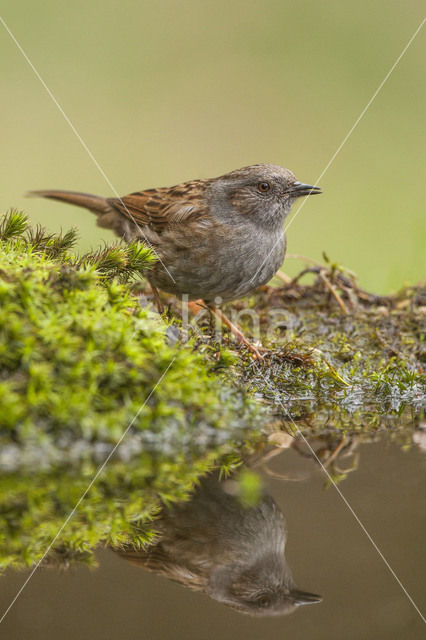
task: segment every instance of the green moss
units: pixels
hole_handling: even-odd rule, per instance
[[[42,558],[51,541],[55,540],[48,559],[62,565],[77,559],[90,563],[97,545],[148,545],[155,534],[155,516],[163,506],[186,498],[201,476],[219,465],[224,476],[238,469],[244,456],[254,449],[258,458],[265,438],[260,434],[267,415],[273,430],[285,429],[300,441],[300,431],[322,443],[321,451],[351,451],[356,441],[373,439],[384,429],[403,446],[408,446],[424,405],[424,295],[420,286],[406,289],[393,296],[379,297],[360,290],[353,275],[336,265],[308,268],[286,287],[266,287],[251,297],[228,306],[229,313],[248,309],[259,314],[260,338],[267,350],[262,361],[253,361],[246,349],[235,344],[227,333],[219,337],[210,318],[204,318],[188,344],[167,345],[168,324],[148,308],[141,308],[132,290],[144,288],[143,277],[155,259],[142,244],[116,245],[78,257],[71,251],[76,235],[74,231],[54,236],[39,228],[29,229],[24,215],[12,211],[0,223],[0,568],[30,566]],[[260,489],[257,477],[249,472],[241,474],[239,488],[243,504],[255,502]],[[170,323],[180,325],[179,314],[170,298]],[[299,278],[307,272],[316,276],[312,284],[302,285]],[[345,476],[340,467],[328,467],[336,481]],[[249,336],[252,328],[241,313],[238,319]],[[120,447],[113,449],[125,431]]]
[[[117,544],[121,541],[143,544],[154,535],[147,524],[161,505],[184,498],[199,476],[243,444],[252,427],[259,424],[257,405],[239,390],[230,388],[219,374],[212,375],[210,363],[190,345],[167,346],[166,327],[158,315],[140,307],[127,283],[141,277],[154,261],[150,251],[138,244],[117,246],[80,257],[69,253],[75,234],[48,235],[40,229],[26,232],[26,219],[14,211],[3,219],[0,236],[0,567],[31,565],[39,559],[85,490],[96,472],[126,430],[126,437],[53,546],[54,552],[61,558],[83,557],[88,561],[97,544]]]
[[[231,318],[239,322],[248,336],[253,335],[253,325],[247,321],[246,310],[256,310],[260,332],[255,336],[267,348],[262,361],[254,363],[245,350],[238,347],[227,332],[222,339],[223,346],[234,349],[238,359],[233,370],[237,380],[272,409],[281,420],[283,428],[293,434],[299,432],[318,437],[351,434],[367,439],[374,438],[379,430],[386,430],[402,444],[408,444],[424,410],[426,391],[424,335],[426,292],[422,286],[410,287],[390,296],[376,296],[360,289],[353,274],[339,266],[326,264],[305,270],[286,286],[265,287],[250,298],[234,302],[225,309]],[[200,341],[215,337],[207,320],[202,320]],[[311,284],[301,284],[300,279],[305,273],[315,277]]]

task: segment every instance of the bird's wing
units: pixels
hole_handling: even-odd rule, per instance
[[[206,186],[205,181],[193,181],[167,188],[150,189],[130,194],[121,198],[109,198],[108,202],[124,216],[141,226],[147,225],[159,234],[164,228],[178,224],[186,223],[190,220],[201,218],[206,214],[207,207],[204,197]]]
[[[209,572],[202,568],[198,567],[195,562],[193,566],[187,557],[183,557],[181,560],[177,559],[174,553],[170,555],[167,551],[163,549],[161,543],[151,547],[146,550],[118,549],[114,549],[118,554],[132,564],[146,570],[166,576],[167,578],[183,585],[197,591],[206,590]]]

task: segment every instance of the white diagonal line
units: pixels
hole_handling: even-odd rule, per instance
[[[62,525],[44,553],[29,575],[0,619],[0,623],[2,622],[21,594],[58,538],[101,473],[148,401],[174,362],[173,359],[160,378],[123,433],[119,440],[98,469],[91,481]],[[0,18],[1,23],[27,62],[89,156],[134,223],[139,229],[149,245],[150,244],[143,231],[130,212],[92,153],[59,103],[1,16]],[[297,432],[302,438],[347,507],[371,543],[402,590],[424,622],[426,622],[422,614],[412,598],[349,503],[296,424],[280,401],[283,410],[287,413]],[[317,182],[323,177],[369,108],[423,26],[426,17],[418,27],[352,126],[318,178]],[[287,229],[303,207],[304,202],[290,221],[286,228]],[[170,277],[174,280],[160,258],[158,259]],[[259,270],[263,267],[263,263]]]
[[[426,16],[420,24],[407,43],[379,85],[367,103],[350,129],[320,174],[315,182],[316,185],[323,177],[354,131],[367,111],[402,58],[420,31],[426,20]],[[307,200],[305,199],[304,201],[289,221],[285,228],[287,230],[301,210]]]
[[[98,469],[90,482],[65,520],[49,544],[43,555],[34,567],[29,575],[3,614],[0,619],[1,624],[39,567],[62,532],[75,513],[79,506],[86,496],[107,464],[118,448],[126,435],[155,391],[162,381],[173,364],[176,358],[176,355],[163,372],[145,400],[141,405],[136,413],[122,434],[119,439]]]
[[[25,51],[12,32],[2,17],[0,15],[0,21],[3,26],[32,70],[58,109],[69,126],[92,161],[116,197],[118,199],[130,218],[141,233],[145,241],[151,249],[172,281],[175,282],[175,280],[156,252],[151,243],[146,236],[145,233],[125,204],[112,183],[81,136],[72,122],[44,80],[41,75],[28,56]]]
[[[286,410],[288,416],[295,427],[297,432],[302,438],[310,450],[316,460],[320,465],[327,478],[332,484],[342,500],[374,548],[397,583],[425,624],[426,620],[415,602],[401,581],[376,543],[342,492],[309,443],[292,418]]]
[[[295,428],[296,432],[303,440],[327,477],[354,518],[380,557],[389,571],[412,605],[421,618],[424,623],[426,623],[426,621],[421,611],[397,575],[364,525],[326,468],[323,464],[298,426],[293,419],[289,412],[283,404],[281,400],[278,400],[278,403],[290,420]],[[264,380],[267,385],[269,383],[258,368],[258,373]]]
[[[348,132],[345,136],[316,180],[314,184],[317,184],[322,178],[328,170],[360,122],[375,99],[395,69],[422,28],[426,20],[426,16],[414,32],[401,52],[398,56],[393,64],[361,112]],[[304,201],[298,209],[283,230],[286,232],[302,209],[306,202],[306,197]],[[275,248],[279,241],[279,239],[275,244],[262,263],[251,280],[254,280]]]

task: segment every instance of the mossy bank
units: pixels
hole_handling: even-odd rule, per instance
[[[79,257],[70,252],[76,233],[52,236],[39,229],[28,229],[25,217],[14,211],[4,218],[1,226],[0,285],[0,567],[30,565],[39,560],[68,514],[75,506],[102,463],[108,461],[54,546],[88,556],[98,543],[149,540],[152,532],[141,524],[154,516],[160,505],[184,498],[199,476],[216,464],[231,464],[230,457],[243,446],[249,434],[254,442],[260,422],[257,404],[239,389],[233,388],[220,375],[220,360],[213,365],[189,344],[169,346],[165,326],[157,314],[141,308],[128,286],[149,268],[155,257],[141,244],[114,247]]]
[[[260,449],[271,431],[289,431],[297,444],[302,434],[324,439],[332,453],[351,438],[371,439],[384,429],[405,446],[410,444],[424,405],[424,336],[425,302],[421,288],[415,286],[390,297],[379,297],[360,290],[353,275],[331,263],[306,269],[315,277],[313,283],[303,285],[299,278],[280,286],[264,288],[250,298],[227,306],[248,334],[260,339],[266,349],[263,360],[258,363],[206,314],[193,321],[190,341],[175,339],[182,330],[181,312],[173,298],[163,319],[148,306],[142,308],[133,290],[144,288],[143,278],[156,258],[142,244],[116,245],[81,256],[72,253],[76,232],[54,235],[29,227],[24,215],[13,211],[1,220],[0,234],[0,567],[34,565],[54,541],[49,555],[63,563],[76,558],[90,562],[98,544],[147,544],[154,534],[153,518],[165,504],[184,499],[200,477],[214,467],[232,470],[255,449]]]

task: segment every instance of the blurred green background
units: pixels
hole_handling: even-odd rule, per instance
[[[2,16],[120,195],[147,187],[167,185],[197,177],[211,177],[254,162],[271,162],[291,168],[302,181],[314,183],[423,18],[423,1],[298,1],[173,1],[140,2],[128,0],[99,2],[52,0],[18,3],[6,0]],[[426,226],[424,212],[425,88],[424,75],[426,32],[423,28],[338,156],[321,180],[325,195],[307,201],[289,229],[288,251],[320,259],[322,251],[357,272],[362,286],[384,293],[421,279],[425,271]],[[5,30],[1,28],[0,61],[3,89],[0,105],[1,137],[1,170],[0,211],[12,206],[24,209],[34,221],[54,230],[75,225],[80,229],[82,250],[113,236],[96,227],[94,216],[58,203],[24,199],[23,194],[27,189],[64,188],[111,195],[110,188]],[[300,265],[289,259],[284,270],[292,274]]]

